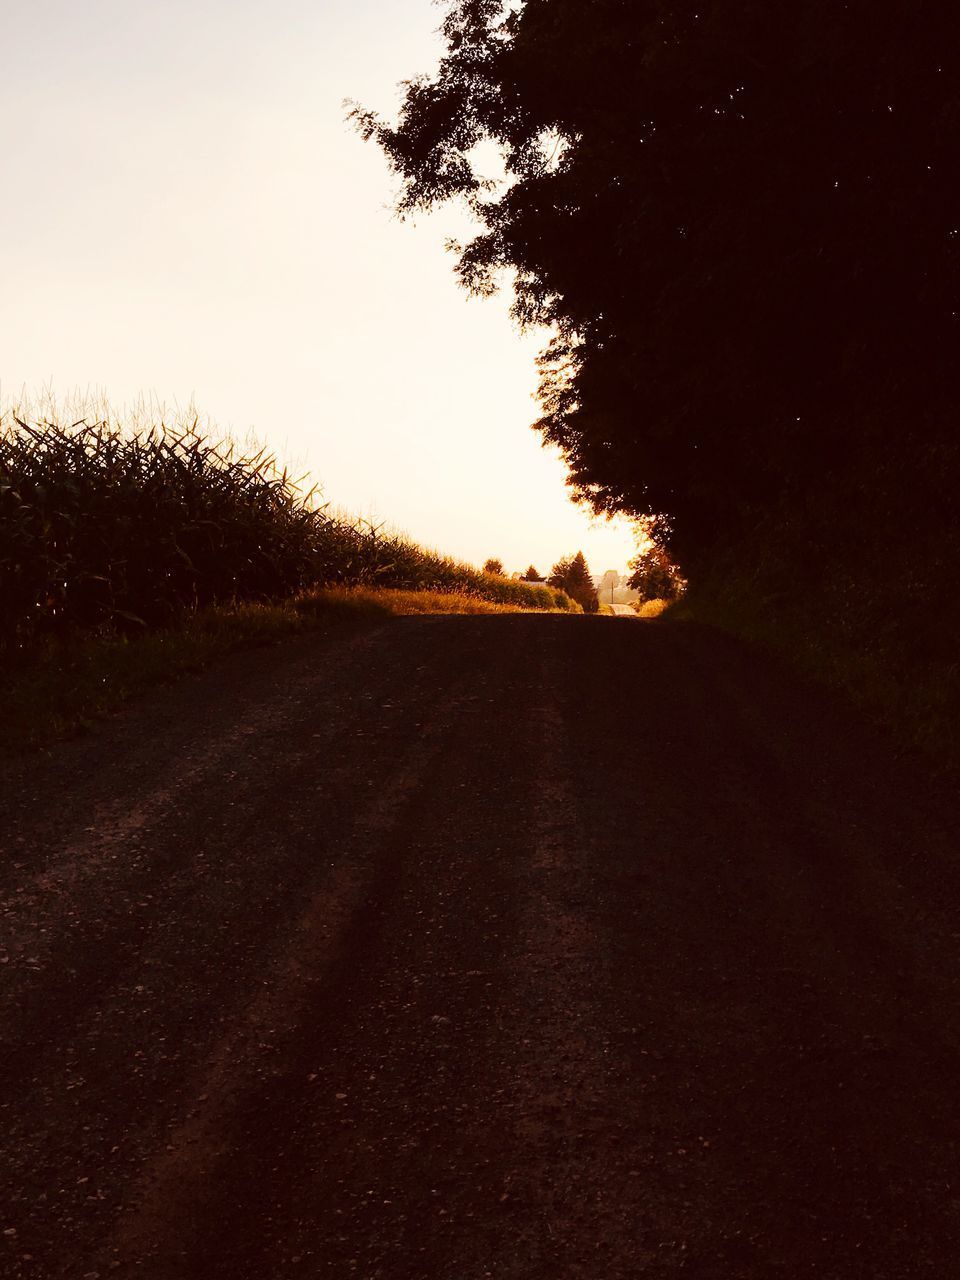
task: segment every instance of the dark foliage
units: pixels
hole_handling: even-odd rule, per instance
[[[817,501],[833,534],[832,552],[865,521],[903,520],[924,546],[956,517],[958,458],[951,411],[960,323],[960,207],[956,197],[960,128],[960,17],[948,0],[813,0],[787,7],[764,0],[528,0],[518,8],[490,0],[458,0],[445,19],[447,53],[435,77],[410,83],[396,128],[358,111],[360,128],[377,139],[404,182],[399,208],[407,212],[462,195],[481,219],[481,233],[460,252],[459,271],[465,285],[484,293],[513,271],[517,317],[556,326],[557,338],[544,359],[542,430],[565,454],[575,491],[600,511],[667,512],[673,517],[673,545],[688,566],[771,515]],[[508,173],[505,185],[486,184],[476,167],[476,144],[488,138],[500,146]]]
[[[598,596],[583,553],[578,551],[575,556],[561,559],[553,567],[548,583],[565,593],[579,604],[586,613],[596,612],[599,607]]]
[[[4,602],[1,632],[29,637],[34,631],[110,623],[137,627],[165,622],[178,610],[233,599],[266,599],[293,592],[330,573],[342,559],[337,530],[264,455],[246,459],[190,433],[153,432],[129,437],[104,423],[67,427],[18,421],[0,432],[0,589]]]
[[[501,560],[497,558],[489,558],[484,562],[483,571],[486,573],[503,576],[504,572],[504,567]]]
[[[661,546],[653,544],[644,548],[630,563],[631,572],[626,585],[638,592],[641,600],[655,600],[676,601],[683,593],[685,584],[679,571]]]

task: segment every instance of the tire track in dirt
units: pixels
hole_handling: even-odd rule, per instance
[[[27,779],[31,796],[73,800],[61,834],[47,816],[6,821],[27,895],[6,900],[13,922],[49,942],[47,970],[5,972],[8,1045],[0,1116],[12,1136],[0,1170],[5,1217],[0,1273],[45,1280],[101,1273],[160,1280],[263,1280],[300,1275],[377,1280],[668,1280],[684,1274],[703,1280],[941,1280],[960,1257],[959,1129],[954,1099],[960,1037],[955,798],[887,748],[852,716],[735,643],[698,628],[566,618],[490,618],[407,621],[367,635],[339,657],[323,646],[242,659],[56,753]],[[108,847],[77,839],[94,814],[112,814],[126,834]],[[31,875],[49,875],[69,840],[83,866],[30,897]],[[124,829],[125,812],[147,803],[150,820]],[[96,776],[116,756],[118,789]],[[168,802],[154,795],[195,767]]]
[[[502,882],[502,844],[489,838],[503,818],[498,802],[516,790],[515,762],[491,739],[472,758],[468,746],[489,716],[516,715],[523,685],[502,686],[482,665],[483,647],[470,645],[470,690],[457,705],[456,724],[434,759],[434,766],[379,838],[375,872],[345,916],[336,958],[305,993],[305,1001],[278,1040],[278,1071],[238,1089],[223,1118],[227,1149],[209,1152],[207,1187],[185,1217],[180,1196],[166,1178],[150,1196],[155,1204],[135,1233],[145,1252],[135,1273],[163,1279],[180,1275],[270,1276],[300,1264],[342,1274],[419,1275],[441,1266],[460,1217],[453,1204],[467,1182],[462,1166],[471,1162],[460,1127],[478,1096],[491,1102],[482,1083],[489,1018],[509,912],[496,888]],[[477,882],[478,862],[464,857],[464,843],[487,862],[482,884]],[[488,801],[479,812],[476,782],[482,779]],[[450,694],[440,678],[433,696],[443,702]],[[473,928],[465,932],[459,912],[464,911]]]
[[[611,1240],[628,1230],[631,1276],[652,1259],[638,1238],[637,1221],[643,1207],[643,1190],[630,1163],[640,1135],[635,1098],[636,1076],[620,1053],[600,994],[615,984],[596,895],[596,867],[589,864],[585,810],[572,784],[577,763],[570,745],[570,719],[578,713],[565,694],[576,677],[569,660],[569,637],[558,632],[541,644],[535,684],[538,695],[525,720],[521,748],[532,763],[526,809],[530,819],[525,847],[515,870],[519,916],[502,1007],[498,1064],[506,1114],[503,1153],[502,1230],[489,1235],[469,1268],[450,1272],[463,1277],[557,1275],[573,1278],[621,1274],[607,1253]]]
[[[185,810],[202,809],[210,802],[205,793],[216,787],[235,793],[218,797],[225,810],[244,803],[250,779],[249,758],[251,743],[270,738],[273,752],[282,753],[285,739],[297,741],[296,707],[277,690],[277,696],[232,705],[215,726],[215,736],[195,735],[184,742],[175,740],[159,751],[140,740],[135,748],[141,756],[130,786],[114,793],[107,779],[84,803],[64,811],[57,779],[42,764],[32,769],[29,784],[21,767],[5,780],[8,793],[31,787],[38,818],[48,824],[28,842],[8,827],[2,848],[4,869],[10,879],[4,894],[2,946],[3,961],[14,975],[20,967],[22,982],[15,988],[19,1007],[29,1002],[31,984],[43,987],[51,949],[56,944],[62,966],[64,939],[84,923],[73,906],[92,886],[103,899],[129,896],[136,887],[179,871],[197,851],[183,841],[150,841],[157,831],[166,831]],[[323,697],[325,687],[337,681],[323,665],[307,675],[298,671],[297,696],[303,707],[320,698],[313,711],[327,739],[316,746],[329,748],[336,732],[327,712],[337,703]],[[338,656],[340,666],[359,660],[352,649]],[[11,1038],[21,1042],[28,1038],[20,1028]],[[89,776],[66,781],[89,786]],[[79,953],[90,947],[85,938],[75,948]],[[237,784],[223,789],[223,780]],[[58,819],[50,824],[51,809]],[[102,933],[96,942],[108,941]]]
[[[38,1124],[15,1121],[10,1131],[11,1155],[4,1182],[10,1212],[39,1195],[52,1201],[43,1253],[57,1275],[58,1222],[68,1238],[77,1221],[107,1221],[118,1205],[130,1211],[131,1177],[147,1150],[169,1146],[170,1109],[189,1105],[184,1076],[235,1017],[242,1021],[251,990],[264,991],[271,947],[283,947],[316,876],[345,874],[337,858],[349,855],[351,822],[359,814],[356,847],[364,845],[363,822],[381,812],[381,792],[398,800],[428,758],[450,707],[433,707],[427,689],[440,672],[463,673],[464,654],[401,656],[377,640],[358,665],[307,679],[265,717],[266,735],[243,733],[238,776],[187,794],[166,791],[170,802],[156,804],[157,826],[147,829],[137,876],[129,869],[98,886],[94,903],[80,895],[69,898],[73,912],[89,912],[98,923],[82,932],[86,963],[68,972],[80,948],[76,937],[35,916],[30,923],[57,939],[59,987],[38,985],[32,1002],[8,983],[8,1005],[20,1022],[4,1026],[4,1109],[25,1090],[44,1103]],[[270,1046],[247,1035],[247,1048],[256,1065],[269,1060]],[[411,746],[408,736],[416,724],[426,728],[422,748]],[[47,905],[55,921],[63,903],[53,898]],[[314,697],[317,685],[328,690],[318,704]],[[130,1095],[143,1104],[131,1114]],[[275,733],[278,715],[286,733]]]
[[[937,923],[941,904],[959,897],[944,796],[891,757],[866,728],[823,696],[793,684],[755,654],[706,630],[677,627],[648,631],[629,655],[641,663],[645,646],[657,673],[633,706],[637,732],[614,754],[595,746],[615,730],[615,715],[599,704],[595,716],[572,722],[580,771],[594,802],[609,813],[632,785],[639,820],[634,838],[612,827],[593,843],[592,864],[624,875],[621,894],[611,895],[609,945],[638,985],[618,984],[620,1014],[656,1042],[657,1082],[648,1091],[649,1123],[664,1135],[646,1210],[660,1220],[662,1274],[670,1274],[670,1238],[676,1239],[675,1266],[708,1277],[798,1275],[894,1277],[937,1274],[934,1258],[960,1253],[952,1173],[960,1143],[951,1084],[957,1070],[957,934]],[[919,847],[929,867],[925,876],[911,853]],[[594,769],[591,754],[602,755],[605,768]],[[640,1071],[651,1056],[633,1053]]]
[[[295,924],[279,956],[264,958],[262,986],[245,997],[231,1019],[229,1029],[184,1088],[192,1109],[168,1132],[166,1146],[154,1155],[140,1177],[141,1189],[134,1214],[120,1221],[103,1261],[109,1266],[133,1264],[139,1274],[182,1276],[179,1236],[217,1179],[219,1166],[236,1158],[233,1148],[236,1099],[261,1088],[285,1069],[271,1064],[284,1061],[285,1041],[305,1023],[314,985],[322,982],[337,959],[353,920],[378,873],[383,851],[445,744],[460,706],[457,690],[447,690],[421,727],[419,739],[337,840],[337,857]],[[171,1257],[165,1255],[165,1243],[176,1242]]]

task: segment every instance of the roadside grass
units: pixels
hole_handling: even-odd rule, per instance
[[[939,771],[960,772],[960,600],[956,580],[960,554],[960,522],[956,518],[957,495],[951,479],[960,463],[960,435],[950,445],[940,436],[927,437],[925,424],[904,422],[898,453],[865,457],[855,486],[844,473],[824,464],[811,487],[794,490],[786,486],[778,509],[743,515],[740,531],[726,540],[718,533],[717,547],[691,568],[689,592],[670,616],[691,616],[758,643],[818,681],[833,687],[901,742],[918,749]],[[910,492],[928,495],[920,507],[910,501]]]
[[[907,661],[896,645],[887,646],[857,633],[849,634],[811,597],[766,597],[747,576],[730,572],[721,583],[708,581],[670,609],[670,618],[699,620],[751,641],[781,658],[812,679],[838,691],[864,712],[876,725],[920,752],[936,769],[954,774],[960,773],[960,663],[928,656],[923,660]]]
[[[460,593],[334,587],[305,592],[280,603],[215,606],[185,615],[177,625],[124,636],[112,631],[93,633],[72,632],[58,641],[48,637],[3,665],[0,681],[0,756],[41,748],[88,729],[127,702],[150,689],[206,667],[231,652],[273,644],[309,632],[351,633],[356,629],[403,616],[434,614],[499,614],[547,611],[500,604]]]
[[[654,619],[659,617],[671,607],[671,602],[663,599],[651,599],[645,601],[636,608],[637,616],[643,619]]]
[[[354,588],[329,588],[304,595],[295,605],[298,610],[309,612],[315,602],[321,611],[331,608],[382,610],[386,614],[397,616],[440,614],[480,615],[485,614],[508,614],[522,612],[580,612],[579,607],[558,608],[546,607],[531,608],[520,604],[501,603],[464,593],[421,590],[383,589],[358,587]]]

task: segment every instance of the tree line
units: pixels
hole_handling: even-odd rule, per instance
[[[545,580],[532,563],[519,579],[528,583],[545,583],[563,592],[578,603],[586,614],[597,612],[599,605],[597,591],[582,551],[578,551],[575,555],[561,558],[553,567],[549,576]],[[484,563],[484,572],[503,575],[504,569],[501,559],[491,558]]]

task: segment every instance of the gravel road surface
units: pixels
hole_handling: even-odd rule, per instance
[[[843,710],[730,640],[690,625],[547,616],[400,619],[357,632],[237,655],[134,706],[89,736],[4,768],[0,796],[0,1272],[4,1277],[256,1280],[295,1276],[373,1280],[626,1280],[675,1277],[879,1280],[960,1275],[960,877],[955,798]]]

